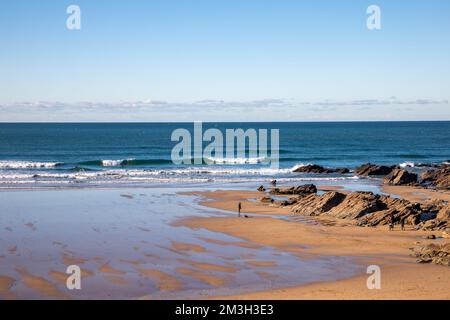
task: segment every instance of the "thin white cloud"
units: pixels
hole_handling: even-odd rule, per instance
[[[20,102],[5,104],[0,104],[0,121],[167,121],[191,121],[195,120],[210,121],[256,121],[349,120],[413,119],[418,120],[450,120],[450,111],[448,100],[436,100],[423,98],[408,100],[402,100],[395,97],[384,99],[334,100],[329,99],[318,101],[301,101],[290,99],[267,99],[244,101],[204,100],[189,102],[173,102],[149,99],[140,101],[121,101],[116,103],[102,102],[80,102],[72,103],[56,101]]]

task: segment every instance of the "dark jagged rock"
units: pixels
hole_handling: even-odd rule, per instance
[[[396,167],[394,166],[389,166],[377,165],[369,163],[365,164],[364,164],[356,169],[355,172],[356,174],[364,176],[381,176],[390,174]]]
[[[387,175],[384,179],[384,183],[394,185],[409,185],[416,184],[418,179],[418,178],[417,174],[411,173],[405,170],[401,169],[394,169],[392,172]]]
[[[338,168],[334,169],[330,168],[326,168],[322,166],[314,164],[310,164],[308,165],[300,166],[293,170],[293,172],[300,173],[307,173],[322,174],[337,173],[342,174],[346,174],[350,172],[351,171],[347,168]]]
[[[440,169],[429,170],[425,172],[421,175],[421,184],[434,187],[438,189],[443,189],[450,190],[450,166],[446,165],[442,165]]]
[[[433,263],[442,265],[446,266],[450,266],[450,243],[443,244],[441,245],[432,243],[427,245],[420,245],[413,248],[413,253],[417,258],[417,262],[424,263],[429,263],[433,262]]]
[[[278,188],[272,188],[270,192],[271,194],[286,195],[300,195],[302,196],[317,193],[317,189],[315,185],[313,184],[306,184],[304,185],[292,187]]]
[[[261,192],[265,192],[266,190],[262,184],[260,187],[258,187],[257,191]]]
[[[334,170],[326,168],[323,167],[318,165],[312,164],[309,165],[301,166],[292,171],[298,173],[315,173],[319,174],[324,173],[333,173],[334,171]]]

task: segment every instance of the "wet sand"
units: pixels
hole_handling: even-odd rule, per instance
[[[347,277],[355,272],[350,260],[339,257],[310,256],[292,249],[304,249],[303,245],[296,245],[284,252],[276,248],[216,232],[185,227],[182,223],[186,217],[225,218],[230,215],[225,211],[199,205],[196,196],[178,194],[184,190],[168,189],[126,189],[92,189],[0,192],[0,202],[5,215],[0,228],[7,230],[1,235],[5,245],[0,252],[0,299],[134,299],[139,298],[164,299],[192,299],[244,293],[285,286]],[[261,206],[254,200],[262,194],[255,192],[244,193],[244,197],[236,197],[240,192],[229,194],[220,191],[212,193],[220,203],[229,205],[231,210],[237,198],[244,202],[251,195],[254,205],[252,209],[269,218],[274,208]],[[78,265],[81,269],[81,290],[67,290],[66,281],[69,276],[66,272],[68,265]],[[205,204],[216,200],[204,198]]]
[[[381,191],[386,193],[396,195],[403,198],[413,202],[421,202],[427,200],[433,199],[437,199],[446,201],[450,201],[450,191],[439,191],[417,187],[401,186],[397,186],[383,185]]]
[[[351,226],[345,221],[334,220],[334,225],[324,225],[319,218],[300,217],[301,222],[264,216],[268,210],[273,216],[289,214],[287,208],[279,208],[243,199],[253,199],[258,195],[254,192],[232,191],[198,192],[204,205],[219,209],[236,211],[236,202],[242,201],[243,212],[256,213],[252,219],[239,218],[235,216],[184,219],[182,224],[190,228],[207,230],[224,233],[253,243],[276,248],[282,252],[295,252],[299,254],[313,255],[353,256],[363,267],[373,264],[381,266],[382,286],[381,290],[369,290],[366,286],[367,275],[363,273],[349,279],[298,286],[282,289],[269,290],[246,294],[220,297],[230,299],[450,299],[450,268],[442,266],[418,264],[412,256],[410,250],[417,242],[428,243],[436,240],[425,240],[425,236],[437,232],[421,231],[388,231],[386,227],[371,228]],[[412,195],[416,190],[404,188],[395,192],[403,191]]]
[[[19,192],[8,194],[11,216],[5,217],[6,245],[0,256],[3,267],[0,276],[0,299],[30,298],[35,299],[119,298],[124,299],[148,298],[155,299],[176,298],[227,298],[277,299],[416,298],[449,299],[450,275],[449,268],[433,265],[418,265],[410,255],[409,248],[419,241],[423,243],[432,242],[422,238],[431,233],[422,231],[390,232],[384,228],[366,228],[354,227],[347,221],[293,216],[288,209],[257,201],[264,193],[253,191],[172,192],[166,195],[156,190],[129,191],[126,198],[121,190],[82,190],[78,191]],[[82,266],[82,288],[81,292],[69,291],[65,288],[67,265],[74,264]],[[380,265],[382,269],[382,290],[368,290],[365,285],[367,277],[364,269],[370,264]],[[250,218],[238,218],[236,210],[239,201],[243,206],[242,212]],[[323,186],[329,190],[342,190],[342,186]],[[79,227],[67,229],[67,221]],[[147,197],[141,198],[136,193],[146,193]],[[39,203],[41,207],[36,211],[34,203]],[[80,204],[71,212],[73,203]],[[35,200],[23,201],[25,196]],[[21,239],[33,239],[24,243]]]

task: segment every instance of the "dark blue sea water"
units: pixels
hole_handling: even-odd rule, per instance
[[[225,134],[225,129],[280,129],[280,162],[279,169],[274,169],[257,159],[230,159],[211,165],[174,165],[171,160],[171,152],[176,143],[171,141],[171,133],[178,128],[193,129],[193,123],[99,123],[77,124],[0,124],[0,185],[66,184],[93,184],[116,183],[139,184],[166,182],[194,182],[251,180],[271,176],[289,179],[301,179],[304,175],[291,172],[294,167],[303,164],[313,163],[331,167],[354,167],[367,162],[386,164],[441,163],[450,159],[450,122],[343,122],[327,123],[213,123],[203,124],[204,129],[217,128]],[[350,174],[342,177],[351,179],[354,175]]]

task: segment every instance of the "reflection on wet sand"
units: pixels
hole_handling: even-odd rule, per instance
[[[359,268],[346,257],[316,257],[307,261],[292,253],[241,238],[187,225],[185,221],[186,217],[227,217],[229,213],[199,204],[195,194],[176,194],[180,190],[170,189],[130,189],[125,193],[119,189],[45,190],[0,192],[0,198],[4,211],[12,213],[4,218],[9,232],[2,234],[5,245],[0,255],[2,266],[0,277],[0,297],[7,299],[19,298],[34,299],[137,298],[141,297],[162,298],[191,298],[247,292],[314,281],[322,281],[351,276]],[[67,276],[66,270],[69,265],[81,266],[82,290],[67,290],[66,285]],[[264,215],[273,209],[259,208]],[[215,193],[228,197],[226,192]]]

